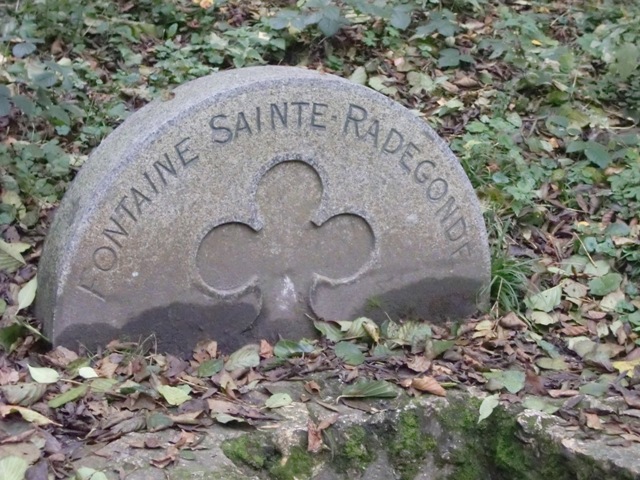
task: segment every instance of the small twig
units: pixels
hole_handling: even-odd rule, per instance
[[[586,255],[593,266],[596,267],[596,265],[594,261],[590,255],[584,244],[578,235],[574,233],[575,238],[576,238],[581,245],[584,250]]]

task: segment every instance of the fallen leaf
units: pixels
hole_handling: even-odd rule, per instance
[[[381,380],[361,380],[356,383],[344,389],[338,399],[343,398],[395,398],[398,394],[397,390],[388,382]]]
[[[618,289],[622,282],[623,278],[621,274],[617,273],[609,273],[600,277],[593,278],[589,283],[589,290],[592,295],[603,296],[614,291]]]
[[[589,428],[597,430],[601,430],[603,429],[601,421],[597,414],[589,413],[584,413],[586,420],[586,424]]]
[[[577,395],[579,395],[580,392],[576,390],[551,389],[547,391],[549,395],[553,398],[558,398],[573,397]]]
[[[59,373],[55,370],[50,368],[44,367],[34,367],[27,365],[30,375],[35,382],[45,384],[49,384],[57,382],[60,378]]]
[[[4,417],[3,418],[12,413],[19,413],[25,421],[41,426],[52,424],[59,426],[61,425],[49,419],[43,415],[28,408],[14,405],[0,405],[0,417]]]
[[[317,382],[315,380],[311,380],[311,381],[305,383],[304,386],[305,390],[310,394],[314,395],[319,393],[321,389]]]
[[[70,402],[74,401],[82,397],[86,394],[89,389],[89,385],[81,385],[70,389],[54,397],[48,401],[47,405],[51,408],[58,408],[65,405]]]
[[[230,355],[224,367],[227,371],[231,372],[237,369],[244,368],[250,368],[258,366],[260,363],[259,346],[254,344],[250,344],[241,348]]]
[[[305,340],[298,341],[286,340],[279,340],[273,348],[273,353],[276,357],[284,359],[313,352],[314,346]]]
[[[440,396],[446,396],[446,391],[433,377],[427,376],[422,376],[424,377],[414,378],[410,386],[420,391],[429,393]]]
[[[247,421],[242,418],[234,416],[224,413],[219,413],[213,418],[218,422],[224,424],[231,422],[232,422],[247,423],[245,422]]]
[[[86,379],[96,378],[99,376],[95,370],[93,368],[89,367],[82,367],[78,369],[78,375]]]
[[[318,427],[313,421],[309,419],[307,426],[308,430],[307,434],[308,446],[307,450],[312,453],[317,453],[321,451],[323,444],[321,431]]]
[[[0,270],[11,274],[14,271],[21,265],[25,265],[26,263],[21,253],[30,248],[29,244],[18,242],[8,243],[1,239],[0,240]]]
[[[537,310],[548,313],[559,305],[561,301],[562,287],[559,285],[556,286],[533,295],[526,298],[525,303],[530,309]]]
[[[267,341],[263,339],[262,339],[260,343],[260,347],[259,354],[261,358],[265,358],[265,359],[273,357],[273,346]]]
[[[23,406],[27,407],[33,404],[42,398],[47,388],[45,384],[35,383],[20,383],[13,385],[8,385],[0,387],[0,391],[4,396],[6,402],[10,404]]]
[[[18,294],[18,311],[22,310],[30,306],[35,298],[37,287],[37,274],[28,282],[21,288]]]
[[[479,414],[478,423],[487,418],[491,415],[494,410],[499,404],[499,394],[496,394],[485,397],[482,402],[479,409]]]
[[[536,360],[536,365],[543,369],[552,370],[563,371],[568,369],[568,366],[563,358],[560,357],[554,358],[543,357]]]
[[[517,393],[524,388],[525,382],[525,372],[517,370],[508,370],[504,371],[483,372],[484,377],[490,380],[492,379],[498,382],[511,393],[513,394]]]
[[[191,397],[189,394],[190,389],[186,388],[174,387],[166,385],[162,385],[157,387],[157,391],[162,395],[169,405],[178,406],[190,399]]]
[[[0,479],[5,480],[24,480],[26,472],[29,464],[22,458],[14,456],[9,456],[0,460]]]
[[[541,397],[535,396],[528,396],[522,403],[522,407],[529,409],[539,411],[550,414],[554,413],[560,409],[560,407],[553,404]]]
[[[53,350],[49,352],[45,355],[46,359],[52,364],[60,368],[67,368],[69,364],[75,361],[79,358],[76,353],[62,346],[58,346]]]
[[[636,366],[640,366],[640,358],[636,358],[638,359],[627,361],[616,361],[612,362],[612,366],[621,373],[625,373],[629,377],[633,377],[634,370]]]
[[[429,369],[431,365],[431,361],[424,357],[425,356],[419,355],[421,356],[414,356],[411,360],[406,363],[407,367],[414,371],[418,373],[424,373]]]
[[[528,326],[524,321],[519,318],[517,314],[513,312],[509,312],[509,313],[500,319],[499,323],[502,327],[507,329],[520,331],[521,330],[526,330]]]
[[[324,321],[314,321],[314,326],[324,337],[333,342],[337,342],[344,339],[344,335],[341,331],[339,327],[330,322]]]
[[[270,398],[266,400],[265,405],[267,408],[272,409],[280,408],[292,404],[292,399],[288,393],[274,393]]]
[[[532,322],[541,325],[551,325],[557,323],[559,320],[548,313],[541,311],[533,311],[531,314],[531,318]]]
[[[347,365],[356,366],[360,365],[365,362],[365,357],[363,353],[358,346],[352,343],[345,341],[341,341],[335,345],[334,350],[336,356],[344,361]]]
[[[165,454],[159,457],[154,458],[150,460],[150,463],[157,468],[165,468],[172,464],[177,460],[179,453],[179,449],[174,446],[169,446],[165,452]]]
[[[146,426],[148,431],[153,432],[162,430],[173,426],[174,422],[170,417],[161,413],[157,412],[151,412],[146,419]]]

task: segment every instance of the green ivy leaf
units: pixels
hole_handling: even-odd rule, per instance
[[[90,386],[86,385],[81,385],[70,389],[58,395],[50,400],[47,404],[50,408],[58,408],[76,400],[83,397],[87,392]]]
[[[317,330],[325,337],[330,341],[337,342],[343,339],[344,335],[341,331],[339,327],[334,324],[330,322],[320,320],[318,321],[314,321],[314,325]]]
[[[0,391],[4,396],[7,403],[14,405],[29,406],[35,403],[43,396],[46,391],[46,385],[32,382],[28,382],[26,383],[20,383],[13,385],[7,385],[0,387]]]
[[[241,368],[250,368],[258,366],[260,362],[259,351],[259,346],[254,344],[249,344],[232,353],[225,364],[225,370],[232,371]]]
[[[37,287],[37,274],[28,282],[21,289],[18,294],[18,311],[26,308],[30,306],[35,298]]]
[[[173,426],[174,422],[170,417],[161,413],[157,412],[152,412],[147,416],[146,421],[146,426],[149,432],[153,432],[160,431]]]
[[[292,404],[292,399],[288,393],[275,393],[270,398],[266,400],[265,405],[267,408],[272,409],[280,408]]]
[[[37,47],[33,43],[29,42],[24,42],[14,45],[12,50],[12,54],[17,58],[23,58],[29,55],[35,51]]]
[[[222,359],[208,359],[200,364],[197,370],[197,375],[200,377],[210,377],[217,374],[222,370],[224,363]]]
[[[21,265],[25,265],[26,263],[22,255],[23,252],[31,247],[29,244],[19,242],[11,243],[7,243],[0,239],[0,269],[9,273],[11,273],[17,269]]]
[[[290,340],[279,340],[274,347],[273,352],[276,357],[285,359],[291,357],[305,354],[310,353],[314,350],[314,346],[308,342],[304,340],[298,342]]]
[[[594,278],[588,283],[589,290],[592,295],[603,296],[616,290],[620,287],[623,279],[622,275],[615,273],[609,273],[600,277]]]
[[[485,372],[483,375],[488,379],[492,379],[498,382],[503,387],[507,389],[510,393],[515,394],[522,390],[525,384],[525,373],[518,370],[506,370],[508,371]]]
[[[482,402],[479,409],[479,414],[478,423],[487,418],[492,414],[494,410],[499,404],[499,394],[495,394],[490,396],[485,397]]]
[[[165,385],[161,385],[156,390],[162,395],[169,405],[178,406],[190,399],[191,397],[189,394],[190,389],[186,388],[182,388]]]
[[[9,456],[0,460],[0,478],[4,480],[24,480],[28,465],[27,461],[22,458],[15,456]]]
[[[610,164],[611,160],[611,155],[606,147],[598,143],[591,141],[586,142],[586,146],[584,152],[587,158],[593,163],[597,165],[602,169],[606,168]]]
[[[343,390],[338,400],[341,398],[395,398],[398,394],[398,393],[394,386],[388,382],[381,380],[361,380],[353,385],[349,386]]]
[[[358,346],[352,343],[343,341],[336,344],[334,349],[336,356],[340,358],[348,365],[356,366],[361,364],[365,362],[365,357],[361,350],[358,347]]]
[[[399,5],[393,8],[389,21],[391,25],[399,30],[404,30],[410,26],[411,20],[411,11],[409,6],[405,5]]]
[[[30,375],[35,382],[45,384],[49,384],[57,382],[60,378],[59,373],[55,370],[51,368],[45,367],[34,367],[27,365]]]
[[[556,286],[533,295],[525,299],[526,305],[533,310],[538,310],[544,312],[549,312],[558,306],[561,302],[562,288],[559,284]]]

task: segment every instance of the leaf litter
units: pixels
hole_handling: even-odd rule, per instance
[[[447,389],[474,386],[488,391],[477,417],[485,420],[502,401],[558,415],[568,427],[602,431],[622,444],[640,441],[640,230],[638,218],[638,116],[629,105],[634,67],[605,49],[608,42],[597,37],[613,25],[598,13],[560,2],[533,1],[497,8],[485,4],[483,13],[469,10],[414,13],[393,25],[401,31],[417,19],[412,38],[386,37],[378,43],[357,25],[348,25],[337,32],[330,61],[310,53],[303,63],[367,84],[404,104],[426,119],[450,143],[487,208],[488,227],[497,256],[530,260],[531,271],[520,287],[509,269],[498,273],[491,312],[460,325],[436,325],[410,318],[379,325],[365,317],[350,321],[315,321],[321,340],[263,342],[232,352],[219,352],[215,341],[202,342],[186,360],[153,351],[148,342],[112,342],[94,356],[79,355],[61,347],[42,354],[41,335],[29,313],[37,288],[36,265],[41,247],[43,226],[50,222],[51,204],[60,198],[44,190],[35,196],[12,187],[13,177],[27,170],[15,146],[27,143],[35,124],[43,142],[30,144],[40,150],[44,141],[53,140],[80,159],[94,146],[65,131],[64,119],[55,119],[56,126],[20,113],[18,106],[0,117],[5,138],[1,141],[19,168],[3,173],[0,263],[2,286],[0,333],[0,445],[12,444],[26,452],[40,451],[40,458],[8,456],[0,460],[0,477],[12,480],[44,468],[59,477],[67,475],[73,451],[64,445],[72,438],[99,445],[134,431],[183,430],[153,463],[163,469],[198,442],[189,436],[214,423],[259,425],[278,420],[278,407],[267,407],[288,402],[279,392],[268,392],[257,405],[249,397],[268,383],[304,378],[306,396],[334,413],[338,400],[366,410],[367,399],[392,398],[402,389],[412,395],[446,395]],[[269,5],[247,2],[236,19],[225,4],[214,8],[231,25],[250,26]],[[139,90],[128,89],[127,109],[135,110],[148,100],[149,66],[144,63],[129,73],[142,79]],[[320,372],[334,376],[346,383],[339,397],[321,399],[322,385],[307,378]],[[89,46],[84,61],[102,71],[100,85],[112,85],[118,81]],[[122,98],[84,79],[87,98],[122,104]],[[35,45],[16,42],[6,61],[20,67]],[[320,450],[323,422],[309,426],[309,448]],[[578,20],[582,15],[600,26],[594,34],[579,31]],[[151,51],[168,43],[149,34],[149,65],[158,62]],[[59,56],[73,41],[56,39],[50,48]],[[101,472],[84,469],[75,476],[99,480]],[[622,401],[621,407],[605,407],[603,400],[614,397]],[[28,100],[27,82],[13,84]],[[610,76],[615,89],[599,98]],[[366,62],[348,52],[369,51]],[[549,21],[542,32],[540,19],[554,17],[564,22]],[[117,121],[104,117],[95,121],[113,127]],[[619,46],[619,52],[636,51],[631,43]],[[33,184],[34,190],[51,180],[43,177]],[[592,75],[593,65],[603,66],[598,78]],[[53,179],[56,186],[68,183],[68,177]],[[510,284],[518,298],[509,304]],[[615,28],[629,28],[622,16]],[[198,17],[197,6],[183,14]],[[91,125],[77,130],[88,136]],[[209,64],[191,70],[209,71]],[[587,52],[601,47],[600,56]],[[35,446],[46,440],[46,451]],[[536,38],[524,39],[534,30]]]

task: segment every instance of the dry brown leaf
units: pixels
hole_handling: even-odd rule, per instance
[[[513,312],[509,312],[508,314],[501,318],[499,322],[502,327],[507,329],[520,331],[521,330],[527,330],[527,324],[517,316],[517,314]]]
[[[177,438],[174,440],[172,442],[176,448],[180,448],[194,444],[198,438],[195,432],[188,432],[182,430]]]
[[[553,398],[559,398],[572,397],[578,395],[580,392],[577,390],[568,390],[556,389],[552,389],[547,391],[549,395]]]
[[[406,363],[407,367],[414,371],[418,373],[423,373],[430,369],[431,361],[422,355],[414,357]]]
[[[111,355],[98,361],[96,365],[95,370],[99,377],[108,378],[113,378],[114,375],[119,365],[119,362],[115,363],[111,360]]]
[[[178,447],[171,446],[166,449],[165,455],[150,460],[150,463],[157,468],[165,468],[173,463],[177,460],[179,453]]]
[[[546,395],[547,391],[544,385],[542,377],[538,375],[532,370],[528,369],[525,373],[525,390],[529,393],[536,395]]]
[[[153,449],[157,449],[161,448],[160,442],[158,438],[159,437],[154,436],[150,437],[144,438],[143,447],[140,448]]]
[[[475,79],[469,76],[464,75],[466,76],[462,76],[459,78],[455,79],[453,83],[458,86],[461,87],[468,88],[475,87],[479,85],[479,82]]]
[[[597,430],[602,430],[603,428],[601,421],[597,414],[589,413],[584,413],[584,414],[586,418],[586,424],[589,428]]]
[[[263,339],[262,339],[260,343],[260,348],[259,353],[260,357],[265,359],[272,358],[273,356],[273,346],[267,341]]]
[[[312,421],[308,419],[308,451],[313,453],[317,453],[321,451],[323,444],[321,431],[316,424]]]
[[[183,424],[194,424],[194,425],[199,423],[197,419],[202,413],[202,410],[187,413],[183,413],[176,415],[169,415],[169,418],[176,423]]]
[[[403,378],[405,379],[400,379],[398,383],[401,386],[404,388],[408,388],[411,386],[413,379],[409,378]]]
[[[304,389],[310,394],[314,395],[319,393],[321,389],[317,382],[313,380],[312,381],[306,382],[304,385]]]
[[[429,393],[440,396],[446,396],[446,391],[433,377],[427,376],[422,377],[414,378],[411,384],[412,387],[420,391]]]
[[[560,330],[560,332],[567,336],[578,336],[585,335],[589,329],[585,326],[579,325],[569,325]]]
[[[623,434],[620,436],[626,440],[632,441],[638,443],[640,443],[640,437],[639,435],[631,434]]]
[[[19,374],[17,370],[8,368],[0,368],[0,386],[16,383],[19,381]]]
[[[78,359],[78,355],[74,352],[62,346],[58,346],[52,351],[46,354],[45,357],[51,364],[57,367],[65,368],[72,362]]]
[[[327,417],[320,421],[319,425],[318,423],[318,429],[323,430],[334,424],[338,419],[340,415],[338,414],[334,414]]]
[[[591,319],[596,320],[600,320],[606,317],[607,313],[600,311],[592,310],[588,312],[585,315]]]

